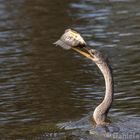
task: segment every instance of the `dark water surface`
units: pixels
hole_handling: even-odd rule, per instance
[[[140,0],[63,0],[59,1],[45,0],[0,0],[0,139],[4,138],[15,139],[19,138],[28,139],[73,139],[78,140],[97,139],[106,139],[106,136],[101,135],[107,132],[117,132],[119,137],[113,134],[113,138],[122,138],[123,134],[132,134],[133,138],[129,136],[127,139],[140,139],[140,60]],[[91,122],[89,119],[94,109],[100,102],[104,94],[104,81],[102,76],[95,64],[89,60],[72,51],[66,51],[58,47],[54,47],[52,43],[57,40],[66,28],[73,28],[80,32],[87,42],[90,47],[103,51],[109,58],[114,72],[115,88],[115,97],[113,106],[110,111],[109,115],[113,125],[98,131],[102,133],[98,135]]]

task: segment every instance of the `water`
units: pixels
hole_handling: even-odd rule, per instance
[[[28,1],[24,0],[0,0],[0,106],[0,137],[3,138],[15,139],[19,138],[28,139],[77,139],[108,139],[106,133],[118,139],[124,134],[132,133],[133,138],[129,136],[127,139],[138,139],[140,128],[140,110],[139,105],[140,97],[139,93],[140,73],[139,53],[140,41],[140,0],[134,0],[68,0],[70,1],[32,0]],[[58,47],[55,47],[51,44],[56,41],[66,28],[73,28],[81,33],[91,48],[97,49],[108,55],[113,69],[115,84],[115,98],[113,106],[109,114],[112,124],[103,128],[94,128],[90,117],[94,109],[100,102],[104,94],[104,80],[96,65],[89,60],[72,51],[66,51]],[[119,134],[116,137],[115,133]]]

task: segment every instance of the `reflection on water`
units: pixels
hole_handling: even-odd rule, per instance
[[[18,0],[8,1],[1,0],[0,11],[0,106],[0,131],[1,137],[22,137],[29,136],[33,137],[46,132],[46,136],[60,138],[64,137],[73,138],[80,138],[90,139],[94,137],[85,131],[91,129],[91,122],[84,118],[89,115],[98,104],[104,94],[104,82],[101,74],[92,62],[71,51],[66,51],[53,46],[52,43],[57,40],[66,28],[73,28],[80,32],[90,46],[102,51],[109,56],[114,71],[115,87],[115,98],[114,103],[109,115],[114,124],[121,128],[125,127],[128,131],[130,124],[134,123],[132,130],[137,132],[139,128],[137,124],[140,115],[139,102],[139,87],[140,79],[139,70],[140,65],[139,61],[140,31],[140,12],[139,8],[140,2],[137,0],[97,0],[61,1],[41,0],[34,1]],[[75,130],[63,131],[57,128],[55,124],[65,124],[63,123],[76,120],[81,120],[84,128],[82,136],[81,131]],[[136,118],[125,126],[120,123],[126,121],[118,119],[118,115],[122,118]],[[80,125],[75,125],[75,129],[80,127]],[[98,136],[94,138],[99,140]],[[60,134],[56,132],[61,131]]]

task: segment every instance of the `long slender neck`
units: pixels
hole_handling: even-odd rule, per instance
[[[106,90],[105,92],[105,96],[103,100],[95,109],[93,114],[93,118],[97,125],[98,124],[103,124],[107,123],[105,122],[107,115],[108,112],[111,106],[113,99],[113,94],[114,90],[113,79],[111,69],[109,65],[105,59],[100,52],[94,49],[91,49],[87,47],[83,48],[87,50],[89,54],[86,53],[76,48],[71,48],[74,50],[85,56],[93,61],[94,61],[101,71],[104,77],[105,81]],[[97,62],[98,61],[100,62]]]
[[[106,88],[105,95],[103,100],[96,108],[93,115],[94,119],[97,124],[103,124],[105,122],[107,114],[111,106],[113,99],[113,94],[114,90],[113,92],[114,89],[112,73],[110,66],[104,61],[101,62],[103,63],[98,64],[100,63],[96,63],[97,67],[98,66],[102,73],[104,77],[105,81],[105,86]]]
[[[104,103],[105,106],[103,107],[107,109],[104,111],[107,111],[111,106],[111,104],[113,100],[113,94],[114,90],[113,92],[114,89],[112,73],[110,66],[105,62],[101,63],[103,64],[97,64],[97,65],[101,71],[104,77],[105,81],[105,86],[106,88],[105,95],[104,99],[102,103]]]

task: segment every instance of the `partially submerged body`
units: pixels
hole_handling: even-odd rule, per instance
[[[76,51],[90,59],[95,62],[98,67],[102,73],[104,77],[105,81],[106,90],[105,91],[105,95],[103,100],[95,109],[93,114],[93,118],[96,124],[99,125],[104,125],[109,123],[105,121],[107,120],[107,115],[112,103],[113,99],[114,87],[113,82],[113,78],[111,69],[108,63],[101,53],[98,51],[94,49],[89,48],[84,40],[80,35],[80,34],[70,29],[69,29],[65,31],[65,32],[58,41],[53,44],[55,44],[60,46],[64,48],[65,49],[72,49]],[[83,51],[78,48],[83,48],[87,51],[85,52]]]

